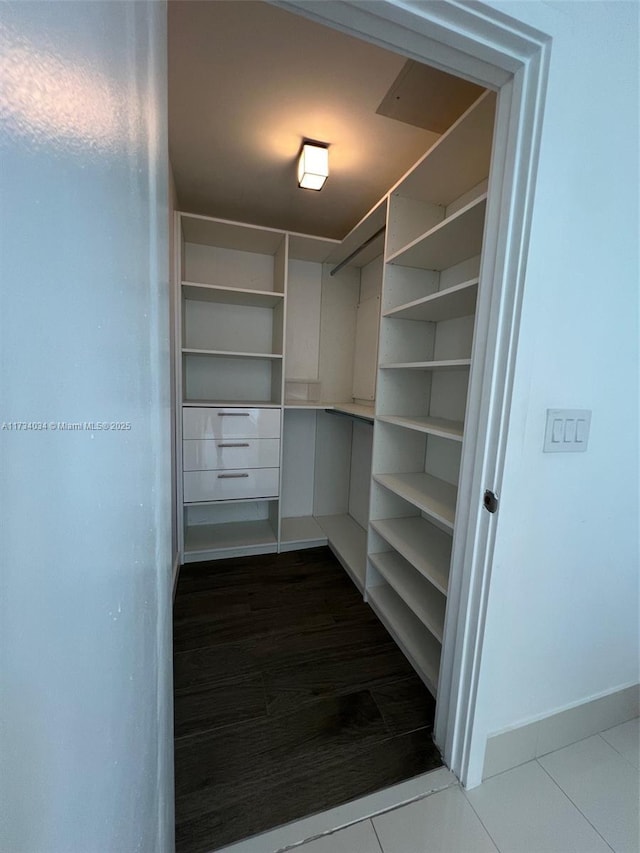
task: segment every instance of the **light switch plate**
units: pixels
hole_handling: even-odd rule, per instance
[[[591,417],[591,410],[575,410],[547,409],[546,427],[543,452],[585,452],[587,449]]]

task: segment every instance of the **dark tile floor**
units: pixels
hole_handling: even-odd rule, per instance
[[[328,549],[317,549],[199,564],[182,568],[174,608],[176,839],[178,853],[207,853],[245,837],[331,807],[441,766],[440,756],[431,739],[435,702]]]

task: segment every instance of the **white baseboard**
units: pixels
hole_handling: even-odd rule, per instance
[[[485,752],[483,780],[531,760],[640,716],[640,685],[636,684],[593,699],[524,725],[497,733],[488,738]]]

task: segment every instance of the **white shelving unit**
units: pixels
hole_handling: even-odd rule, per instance
[[[396,369],[399,370],[426,370],[430,371],[453,370],[470,367],[471,363],[471,359],[450,359],[448,360],[416,361],[410,362],[386,363],[380,364],[380,370],[387,370]]]
[[[453,531],[457,491],[456,487],[440,479],[425,473],[406,473],[402,474],[374,474],[374,481],[413,505],[433,519],[434,519]]]
[[[328,545],[433,694],[437,693],[453,550],[468,384],[473,355],[474,316],[481,286],[480,265],[496,98],[486,91],[342,241],[180,213],[180,273],[176,307],[180,329],[177,359],[182,408],[177,438],[195,444],[184,448],[188,467],[179,477],[183,503],[183,559],[192,561]]]
[[[368,592],[368,600],[371,606],[432,694],[436,696],[440,669],[441,645],[425,625],[402,600],[388,584],[372,587]]]
[[[443,638],[446,598],[419,575],[411,564],[395,551],[390,551],[370,555],[370,559],[373,566],[441,644]]]
[[[469,281],[412,301],[385,312],[385,316],[400,319],[409,319],[426,322],[437,322],[470,315],[475,312],[478,283],[478,277]]]
[[[273,551],[278,549],[281,415],[283,379],[287,236],[284,232],[180,213],[178,256],[180,267],[177,313],[180,329],[179,374],[181,381],[182,414],[177,425],[178,441],[188,463],[179,475],[182,504],[182,553],[185,562]]]
[[[496,97],[486,92],[391,191],[385,250],[379,360],[366,587],[367,599],[433,694],[437,693],[452,554],[469,372],[473,349],[474,317],[480,282],[480,264]]]
[[[439,591],[446,597],[448,589],[451,554],[451,537],[439,530],[419,516],[380,520],[371,522],[372,529],[377,533],[396,551]]]
[[[388,423],[427,434],[462,442],[463,436],[463,423],[440,418],[422,417],[414,417],[414,418],[391,416],[379,416],[379,422]]]

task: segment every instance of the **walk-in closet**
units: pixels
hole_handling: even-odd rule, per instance
[[[222,813],[214,802],[229,780],[214,769],[220,764],[252,764],[251,751],[228,746],[246,742],[242,727],[267,741],[282,736],[283,750],[297,750],[282,734],[321,711],[319,703],[332,701],[330,716],[349,718],[339,737],[346,755],[364,716],[378,733],[346,762],[362,783],[325,802],[310,778],[289,780],[289,788],[304,787],[307,814],[422,772],[440,763],[431,736],[440,675],[469,381],[472,369],[475,313],[482,286],[482,246],[496,106],[496,94],[436,72],[432,79],[451,86],[453,103],[429,107],[445,124],[430,131],[428,114],[413,126],[431,132],[422,152],[408,162],[340,237],[296,227],[297,217],[275,207],[271,225],[262,187],[255,186],[255,217],[236,218],[235,207],[198,193],[187,179],[184,139],[171,152],[178,201],[174,221],[174,334],[177,535],[181,567],[176,599],[176,741],[178,849],[189,853],[217,849],[270,826],[243,822],[241,793]],[[393,117],[393,101],[402,101],[418,65],[398,56],[400,70],[375,97],[388,104],[379,121],[412,124]],[[190,3],[172,3],[170,11],[170,75],[185,39]],[[260,753],[255,766],[263,796],[286,799],[287,778],[271,783],[270,757]],[[337,659],[330,675],[320,668],[351,643],[360,643],[357,660]],[[331,765],[333,744],[327,754],[301,753],[301,762]],[[268,6],[255,12],[281,22],[296,16]],[[374,753],[391,758],[377,786]],[[348,769],[336,757],[322,788]],[[296,145],[281,179],[295,181]],[[304,815],[273,809],[273,825]],[[367,669],[367,658],[388,661],[388,671]],[[229,169],[213,150],[211,173]],[[323,194],[295,187],[310,205]],[[232,2],[212,5],[250,9],[264,4]],[[327,185],[349,178],[330,171]],[[200,199],[194,211],[182,202],[191,197]],[[299,145],[312,132],[300,126]],[[405,762],[392,760],[392,743]],[[258,728],[270,716],[275,729]],[[199,762],[210,762],[210,770],[194,770]],[[339,670],[339,686],[326,687]],[[215,128],[215,115],[200,119]],[[398,729],[402,714],[412,722]],[[292,656],[303,648],[299,666]],[[248,50],[249,36],[237,49]],[[306,20],[303,27],[324,29]]]

